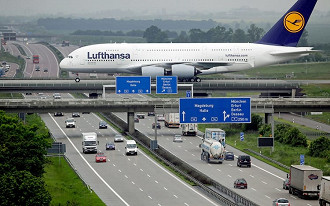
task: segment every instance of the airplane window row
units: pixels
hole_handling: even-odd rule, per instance
[[[117,49],[110,49],[108,50],[105,51],[117,52],[120,50]]]
[[[212,51],[233,51],[230,49],[212,49]]]
[[[87,60],[92,62],[97,61],[116,61],[113,59],[101,59],[97,60],[93,59],[94,60]]]
[[[242,61],[247,62],[249,60],[247,59],[228,59],[228,61],[233,61],[237,62],[241,61],[242,63]]]
[[[209,62],[214,61],[214,59],[183,59],[184,62]]]

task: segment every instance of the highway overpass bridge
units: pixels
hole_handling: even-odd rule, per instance
[[[44,113],[60,111],[65,112],[127,112],[127,117],[129,126],[128,130],[130,133],[134,132],[134,113],[139,112],[147,112],[154,111],[157,113],[179,112],[179,99],[169,98],[131,98],[127,99],[119,98],[112,98],[110,99],[0,99],[0,110],[3,110],[7,112],[23,113]],[[323,112],[330,112],[330,98],[278,98],[274,99],[266,98],[251,98],[251,112],[264,113],[270,115],[276,112],[310,112],[314,111]]]
[[[99,80],[95,79],[91,80],[81,80],[81,82],[77,83],[73,80],[55,79],[6,79],[0,79],[0,92],[7,93],[25,93],[54,92],[69,92],[92,93],[102,94],[104,85],[110,85],[115,86],[115,80]],[[193,83],[194,93],[199,93],[208,94],[217,91],[225,92],[234,91],[246,92],[257,91],[263,93],[281,94],[281,96],[290,96],[295,97],[297,92],[299,92],[300,82],[291,82],[280,80],[271,80],[249,79],[246,80],[204,80],[199,83]],[[107,92],[114,92],[114,87],[110,88],[107,88]],[[187,87],[179,87],[178,90],[183,89],[187,90]],[[188,82],[186,83],[179,83],[182,84],[192,84]]]

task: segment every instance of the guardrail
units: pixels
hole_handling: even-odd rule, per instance
[[[150,151],[151,153],[164,162],[174,170],[179,173],[187,179],[197,185],[205,191],[216,198],[223,203],[229,206],[235,206],[239,205],[250,206],[257,206],[257,204],[233,191],[214,180],[204,174],[184,161],[175,156],[165,149],[158,145],[159,148],[155,151],[150,149],[150,139],[136,129],[134,135],[126,134]],[[111,122],[119,128],[124,129],[128,125],[123,121],[111,113],[107,114],[101,113],[107,120]],[[212,185],[215,189],[211,187],[206,186],[206,184]]]

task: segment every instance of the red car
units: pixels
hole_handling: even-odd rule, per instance
[[[243,178],[238,178],[240,179],[236,179],[236,181],[234,183],[234,188],[238,188],[247,189],[247,183],[245,179]]]
[[[106,157],[104,153],[97,153],[95,157],[95,161],[98,162],[106,162]]]

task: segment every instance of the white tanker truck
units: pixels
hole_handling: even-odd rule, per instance
[[[200,145],[201,149],[201,160],[204,160],[208,162],[222,163],[224,160],[224,153],[225,151],[223,146],[218,140],[212,139],[204,139],[202,144]]]

